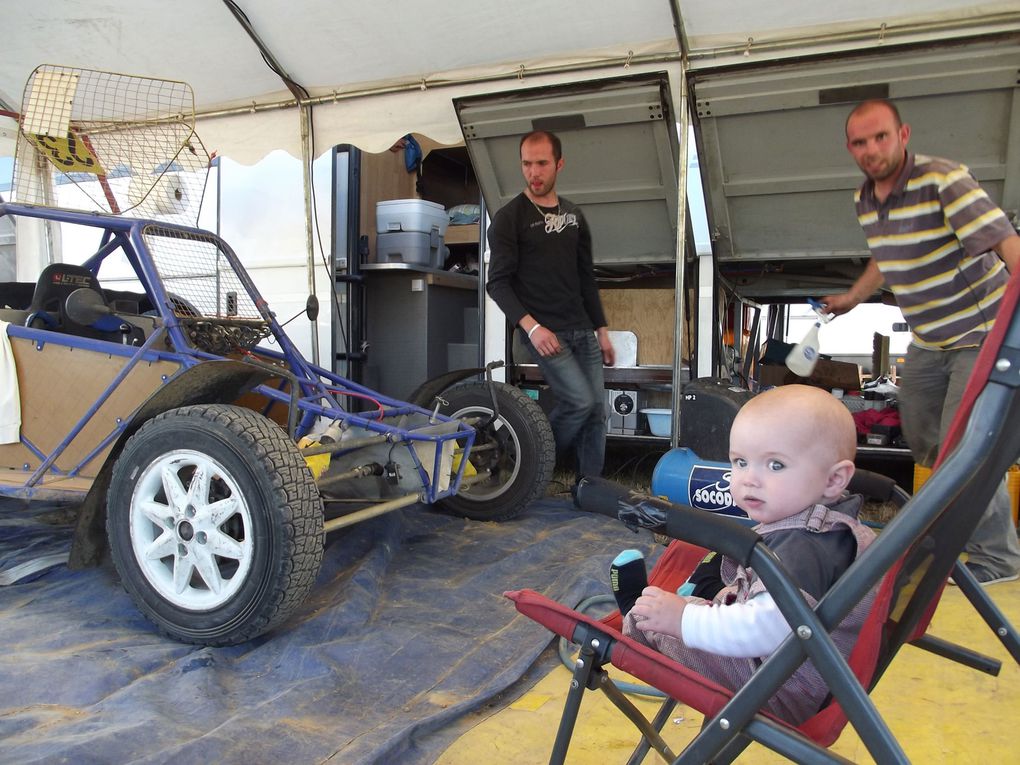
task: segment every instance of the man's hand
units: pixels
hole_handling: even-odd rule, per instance
[[[820,299],[828,312],[837,316],[848,312],[875,293],[884,283],[884,277],[880,271],[876,260],[872,258],[861,275],[847,293],[826,296]]]
[[[826,296],[821,298],[820,301],[827,312],[837,316],[844,314],[848,312],[858,305],[859,301],[855,300],[850,292],[839,294]]]
[[[561,346],[555,333],[541,325],[538,325],[531,334],[529,339],[534,348],[541,356],[546,357],[556,355],[561,351]]]
[[[615,350],[612,344],[607,327],[601,327],[596,330],[596,334],[603,357],[603,361],[606,366],[613,366],[615,363]]]

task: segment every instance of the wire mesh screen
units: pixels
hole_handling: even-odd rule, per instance
[[[169,295],[174,313],[183,318],[199,317],[215,319],[262,320],[254,301],[233,269],[215,237],[151,225],[144,228],[143,235],[162,284]]]
[[[191,225],[196,225],[208,174],[209,156],[194,130],[194,96],[186,83],[44,64],[33,71],[26,85],[20,115],[13,188],[14,201],[70,209],[123,214]]]

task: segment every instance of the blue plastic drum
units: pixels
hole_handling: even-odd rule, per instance
[[[702,510],[746,519],[746,514],[734,505],[730,489],[730,475],[731,467],[729,462],[717,462],[701,459],[688,448],[680,447],[667,451],[653,469],[651,488],[654,495],[663,497],[678,504],[684,504]]]

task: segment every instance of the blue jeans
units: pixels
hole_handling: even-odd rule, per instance
[[[903,431],[916,462],[926,467],[933,464],[953,418],[960,405],[963,393],[979,352],[977,348],[943,351],[930,350],[910,345],[902,375],[899,400]],[[965,547],[969,560],[999,575],[1010,575],[1020,570],[1020,547],[1012,518],[1012,507],[1004,477]]]
[[[603,359],[601,350],[593,329],[555,332],[562,349],[556,356],[543,357],[525,340],[546,382],[555,396],[556,404],[549,416],[558,451],[564,453],[574,447],[576,455],[578,476],[600,476],[604,467],[606,426]]]

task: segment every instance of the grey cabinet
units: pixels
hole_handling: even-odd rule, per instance
[[[477,365],[478,279],[474,276],[428,269],[410,268],[402,264],[367,264],[363,266],[367,342],[366,384],[396,398],[407,398],[421,383],[451,369]],[[465,364],[472,356],[471,347],[475,348],[473,363]]]

